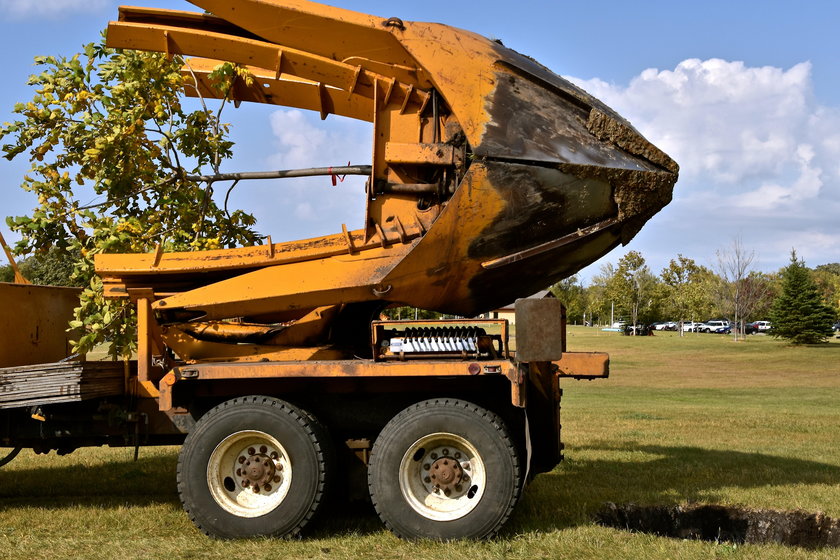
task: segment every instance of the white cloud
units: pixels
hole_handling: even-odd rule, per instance
[[[806,140],[811,118],[818,109],[811,93],[811,64],[803,62],[787,70],[771,67],[751,68],[740,62],[690,59],[682,62],[673,70],[646,69],[626,87],[618,87],[599,80],[575,81],[627,117],[656,143],[680,162],[683,177],[711,179],[717,182],[739,184],[751,179],[773,177],[795,160],[798,143]]]
[[[40,17],[57,17],[74,13],[91,13],[100,12],[110,7],[111,3],[109,0],[0,0],[0,13],[4,13],[16,19],[22,19]]]
[[[792,246],[813,265],[840,260],[840,135],[840,108],[821,106],[812,93],[811,63],[805,61],[788,69],[773,67],[750,67],[742,62],[688,59],[671,70],[645,69],[627,85],[614,85],[601,80],[570,79],[618,111],[653,142],[679,162],[681,169],[673,203],[645,227],[633,245],[644,252],[676,255],[677,251],[702,261],[714,255],[714,249],[726,246],[736,235],[742,235],[745,245],[756,249],[768,271],[785,265]]]
[[[278,239],[289,239],[340,232],[342,223],[353,229],[362,227],[365,203],[364,185],[365,176],[348,176],[334,186],[329,176],[302,179],[287,179],[269,191],[276,204],[263,205],[256,213],[260,224],[276,231]],[[370,165],[372,130],[371,124],[333,116],[321,123],[318,114],[293,109],[272,111],[269,121],[276,151],[268,157],[267,165],[273,169],[287,169],[352,165]]]

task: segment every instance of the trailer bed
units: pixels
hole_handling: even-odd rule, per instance
[[[85,400],[124,394],[126,374],[131,372],[126,370],[126,364],[121,361],[100,361],[90,362],[66,361],[50,363],[0,368],[0,409],[8,409],[49,404],[79,402]]]

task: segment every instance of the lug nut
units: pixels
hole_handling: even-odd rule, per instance
[[[429,464],[424,464],[423,467],[424,470],[428,471],[431,467],[431,465]]]
[[[260,453],[265,454],[267,451],[267,447],[264,445],[260,447]]]
[[[236,471],[237,476],[242,476],[241,469],[238,468]]]
[[[256,485],[254,485],[253,490],[254,493],[259,493],[260,491],[260,487]]]
[[[275,451],[270,454],[270,456],[271,458],[276,461],[279,457],[279,454]]]
[[[249,455],[255,455],[256,451],[253,447],[249,447],[248,452]]]
[[[461,453],[459,452],[455,452],[454,454],[454,458],[456,459],[460,459],[461,457]]]
[[[431,478],[429,477],[425,477],[424,480],[424,482],[429,483],[431,482]]]
[[[444,493],[447,497],[448,496],[451,494],[451,490],[449,488],[445,488],[447,489],[444,489]]]
[[[263,487],[266,492],[270,492],[272,488],[272,486],[268,483],[263,486],[265,487]]]
[[[281,477],[279,475],[275,475],[277,476],[274,476],[273,480],[275,483],[279,483],[281,481]]]
[[[455,487],[454,487],[457,492],[461,492],[462,490],[462,486],[460,484],[456,484]]]
[[[246,488],[249,486],[249,481],[244,479],[243,479],[241,485]]]
[[[238,462],[241,464],[245,462],[246,460],[247,459],[243,456],[241,456],[238,458]]]
[[[430,457],[431,457],[433,460],[438,458],[438,457],[437,453],[431,453]]]
[[[442,451],[442,453],[445,457],[446,456],[449,454],[449,450],[446,448],[445,447]]]

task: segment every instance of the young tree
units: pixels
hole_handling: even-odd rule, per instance
[[[721,309],[726,314],[731,314],[736,326],[733,332],[734,339],[745,338],[743,324],[748,315],[760,302],[768,297],[769,284],[760,281],[756,276],[751,279],[751,266],[755,256],[754,251],[748,251],[744,248],[740,238],[736,237],[729,249],[717,251],[717,266],[720,279],[718,294]]]
[[[666,307],[667,312],[679,322],[679,329],[680,337],[684,335],[682,325],[686,319],[693,319],[706,314],[711,306],[707,286],[707,279],[712,276],[711,271],[697,264],[693,259],[687,258],[679,254],[676,260],[672,259],[667,267],[660,274],[664,286]]]
[[[629,313],[633,325],[637,324],[640,318],[649,319],[645,314],[651,307],[653,300],[656,283],[656,278],[652,275],[641,254],[635,251],[630,251],[618,261],[618,265],[612,277],[606,283],[606,294],[609,299],[615,302],[620,309]]]
[[[832,334],[831,324],[834,315],[831,309],[824,304],[809,271],[793,249],[790,264],[782,270],[782,291],[774,301],[770,315],[772,327],[771,332],[773,336],[788,339],[794,344],[811,344],[823,342]]]
[[[112,349],[128,354],[135,340],[130,305],[103,299],[101,282],[93,272],[93,255],[100,252],[150,252],[159,244],[166,250],[190,250],[255,243],[260,237],[251,229],[253,217],[240,211],[229,214],[214,203],[212,185],[188,179],[209,167],[216,171],[221,160],[230,156],[232,144],[226,137],[228,127],[220,122],[219,115],[204,108],[190,112],[181,105],[182,88],[186,85],[181,58],[136,51],[118,51],[91,44],[72,58],[38,57],[35,62],[43,70],[28,81],[37,91],[32,101],[15,105],[18,121],[0,127],[0,138],[8,142],[1,147],[7,160],[26,154],[32,165],[21,186],[38,200],[31,215],[6,219],[10,227],[23,237],[17,245],[18,254],[47,251],[52,247],[82,255],[73,272],[76,281],[86,286],[73,326],[86,329],[76,348],[83,353],[106,337],[112,341]],[[215,72],[222,92],[228,91],[240,72],[228,63]],[[91,204],[83,202],[93,197],[99,199]]]

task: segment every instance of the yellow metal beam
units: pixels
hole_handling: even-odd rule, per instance
[[[30,284],[29,280],[25,278],[20,271],[11,251],[1,233],[0,234],[0,243],[13,270],[14,274],[14,282],[18,284]]]

